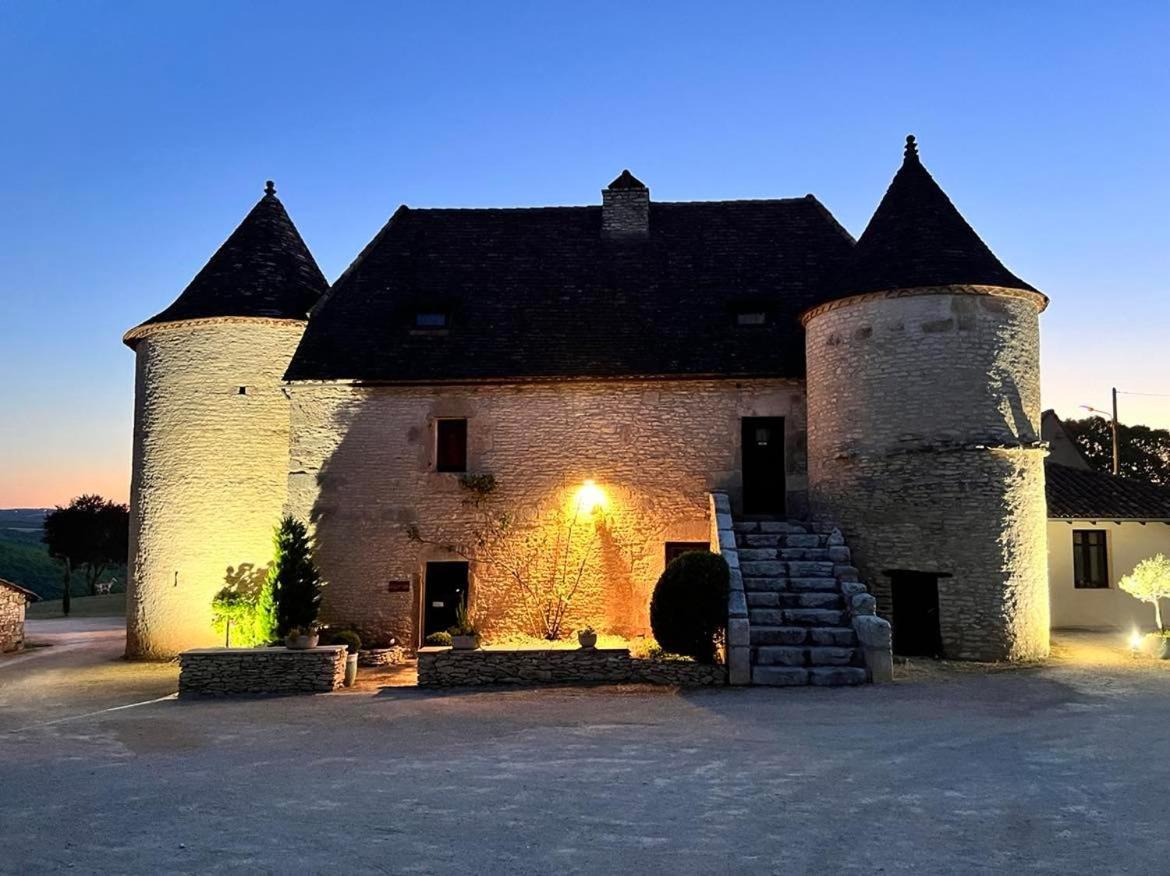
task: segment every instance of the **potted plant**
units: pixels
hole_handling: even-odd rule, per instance
[[[345,687],[351,687],[356,681],[359,654],[362,644],[360,636],[354,629],[342,629],[331,633],[329,640],[332,645],[345,645],[347,649],[347,656],[344,680]]]
[[[578,631],[577,636],[581,649],[591,649],[596,646],[597,634],[595,630],[590,626],[586,627]]]
[[[452,647],[453,640],[450,633],[443,631],[440,631],[428,634],[424,640],[424,645],[430,647]]]
[[[453,650],[476,650],[479,646],[479,633],[471,619],[465,602],[456,608],[456,623],[448,631],[451,637]]]
[[[290,628],[285,638],[285,647],[291,650],[307,650],[317,647],[319,640],[319,631],[315,625],[295,626]]]

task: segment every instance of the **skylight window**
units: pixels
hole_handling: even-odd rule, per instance
[[[415,318],[415,325],[417,328],[432,329],[439,329],[446,328],[448,324],[447,315],[441,312],[417,312]]]

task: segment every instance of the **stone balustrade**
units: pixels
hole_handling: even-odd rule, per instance
[[[462,651],[444,647],[424,647],[418,651],[418,683],[420,687],[450,687],[496,685],[631,683],[640,682],[683,686],[720,685],[726,683],[726,668],[683,661],[654,660],[633,658],[627,649],[487,649]]]
[[[180,654],[179,695],[290,694],[328,692],[343,686],[347,650],[344,645],[330,645],[304,650],[293,650],[280,647],[258,648],[212,648],[188,650]]]

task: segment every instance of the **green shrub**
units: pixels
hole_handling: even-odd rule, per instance
[[[650,621],[655,639],[664,651],[691,657],[701,663],[714,663],[716,659],[716,646],[726,627],[728,590],[730,574],[726,561],[717,554],[696,551],[682,554],[667,566],[655,587],[650,606]]]
[[[475,624],[472,620],[465,601],[456,607],[455,616],[455,624],[448,629],[448,633],[452,635],[478,636],[478,631]]]
[[[275,558],[268,577],[274,595],[276,607],[277,633],[282,638],[295,629],[308,630],[315,626],[318,615],[322,586],[318,571],[312,559],[309,539],[306,526],[291,516],[285,516],[275,531]]]
[[[435,647],[448,647],[452,646],[452,637],[450,633],[441,631],[432,633],[425,637],[424,642],[425,645]]]
[[[329,637],[329,643],[335,645],[345,644],[349,654],[356,654],[361,650],[362,642],[360,635],[354,630],[350,629],[342,629],[335,631],[331,631]]]

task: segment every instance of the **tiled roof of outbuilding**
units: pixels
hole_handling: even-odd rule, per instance
[[[919,159],[914,138],[909,136],[903,163],[857,244],[852,258],[834,283],[836,294],[845,296],[897,289],[951,285],[985,285],[1032,291],[1037,291],[1005,268],[959,212]]]
[[[1060,519],[1117,520],[1170,520],[1170,487],[1164,487],[1094,471],[1081,469],[1050,462],[1045,465],[1048,518]]]
[[[801,376],[804,372],[804,336],[796,315],[825,299],[826,284],[852,250],[854,241],[814,197],[778,200],[649,203],[649,237],[630,241],[605,240],[601,235],[602,208],[596,206],[522,209],[399,209],[317,307],[285,377],[289,379],[358,379],[393,382],[435,382],[467,380],[657,376]],[[415,330],[416,313],[445,312],[450,328],[438,331]],[[765,325],[737,325],[736,311],[767,311]]]
[[[232,316],[303,319],[329,285],[269,182],[265,194],[173,303],[141,326],[185,320]]]
[[[0,586],[5,587],[25,596],[27,602],[39,601],[40,597],[35,592],[0,577]]]

